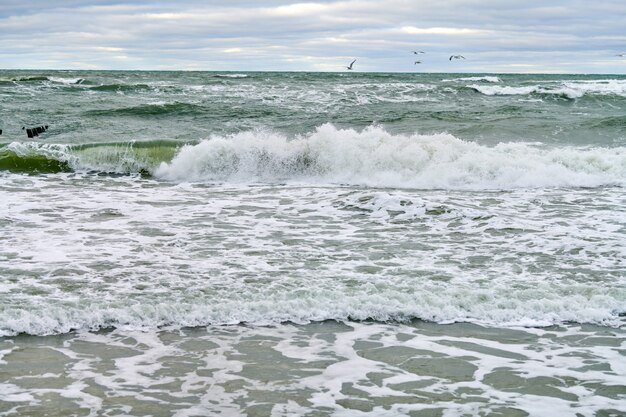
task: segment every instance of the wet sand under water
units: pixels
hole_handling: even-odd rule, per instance
[[[22,335],[0,339],[0,416],[239,416],[338,416],[549,415],[614,416],[626,414],[626,333],[623,329],[589,325],[506,329],[463,323],[445,325],[418,321],[402,324],[327,321],[304,325],[288,324],[267,327],[238,325],[142,331],[118,329],[47,336]]]

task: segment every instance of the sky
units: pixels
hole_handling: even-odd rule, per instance
[[[88,0],[0,0],[0,69],[208,70],[213,71],[346,71],[345,67],[355,58],[354,71],[379,72],[597,73],[626,74],[626,55],[626,0],[324,0],[305,2],[282,0],[223,0],[132,1]],[[448,60],[453,55],[462,54],[466,59]],[[414,56],[413,50],[426,52]]]

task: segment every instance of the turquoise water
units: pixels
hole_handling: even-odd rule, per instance
[[[626,76],[552,75],[0,71],[0,362],[0,415],[278,415],[388,416],[409,415],[620,415],[626,413],[623,325],[626,305]],[[21,127],[49,126],[49,130],[30,140]]]

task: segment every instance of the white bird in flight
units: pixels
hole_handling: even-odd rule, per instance
[[[426,52],[422,51],[412,51],[414,55],[415,54],[423,54]]]
[[[353,64],[355,63],[356,59],[352,61],[349,66],[345,67],[349,70],[352,70],[353,68]]]
[[[467,59],[464,56],[460,55],[451,55],[449,59],[451,61],[453,59]]]
[[[421,64],[421,61],[415,61],[414,65]]]
[[[621,54],[616,54],[616,56],[621,57],[626,57],[626,53],[619,53]]]

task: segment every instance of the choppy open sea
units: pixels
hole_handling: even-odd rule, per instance
[[[626,408],[626,75],[547,75],[21,71],[0,72],[0,332],[0,416],[625,416]],[[50,129],[29,140],[23,129],[43,125]]]

